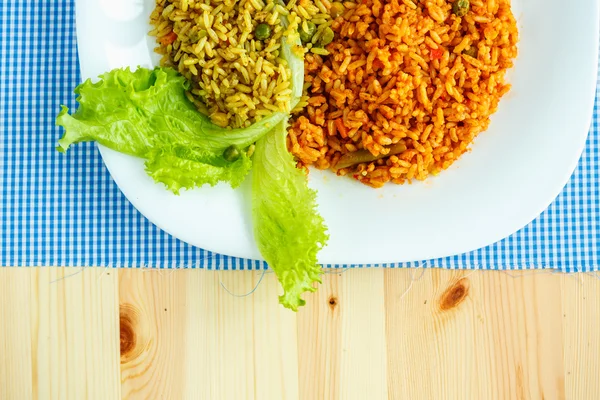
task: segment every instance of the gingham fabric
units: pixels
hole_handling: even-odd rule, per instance
[[[74,2],[70,0],[16,1],[0,0],[0,52],[1,56],[0,91],[0,136],[0,266],[90,266],[237,269],[259,269],[265,267],[263,263],[214,254],[179,241],[154,226],[133,208],[111,179],[94,144],[76,145],[65,157],[54,149],[61,132],[53,123],[61,103],[75,108],[74,88],[80,81],[76,44]],[[596,111],[585,151],[571,180],[553,204],[531,224],[508,238],[478,251],[448,258],[413,263],[386,265],[390,267],[431,266],[449,268],[511,269],[554,268],[568,272],[597,270],[600,263],[600,199],[598,117]]]

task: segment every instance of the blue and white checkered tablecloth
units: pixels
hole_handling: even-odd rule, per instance
[[[223,256],[190,246],[163,232],[138,213],[117,188],[103,164],[95,144],[76,145],[66,157],[54,149],[61,132],[53,123],[61,103],[75,108],[74,88],[80,81],[76,46],[74,1],[70,0],[18,1],[0,0],[0,51],[1,57],[0,92],[0,144],[0,266],[90,266],[190,268],[256,269],[264,267],[262,263]],[[555,202],[531,224],[509,237],[484,249],[448,258],[417,263],[395,264],[390,267],[435,266],[447,268],[515,269],[554,268],[569,272],[598,270],[600,263],[600,200],[598,110],[596,109],[586,149],[572,178]]]

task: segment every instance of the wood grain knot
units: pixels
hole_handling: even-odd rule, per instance
[[[330,308],[333,309],[337,306],[338,302],[337,298],[335,296],[331,296],[328,301]]]
[[[122,304],[120,307],[120,318],[119,322],[120,326],[120,346],[121,362],[125,363],[139,356],[143,351],[144,346],[140,342],[138,333],[140,329],[140,318],[139,311],[133,306],[129,304]]]
[[[440,299],[440,309],[446,311],[458,306],[463,302],[468,295],[470,286],[468,279],[463,278],[445,290]]]

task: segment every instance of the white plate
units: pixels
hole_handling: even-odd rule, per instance
[[[425,182],[401,186],[391,185],[375,190],[328,172],[310,171],[310,185],[318,191],[319,209],[326,221],[331,235],[329,245],[320,254],[321,263],[380,263],[431,259],[470,251],[493,243],[517,231],[538,216],[561,191],[575,168],[585,143],[593,109],[598,55],[598,0],[570,1],[566,7],[564,0],[512,0],[520,31],[519,56],[514,69],[509,76],[514,88],[502,101],[499,110],[493,117],[490,129],[478,137],[470,152],[438,177]],[[228,186],[206,187],[174,196],[146,175],[141,161],[101,147],[103,159],[114,179],[125,195],[141,213],[158,226],[181,240],[206,249],[233,256],[261,259],[252,236],[247,181],[242,190],[233,191]],[[77,0],[78,45],[83,78],[94,78],[104,71],[123,66],[152,66],[158,61],[152,53],[154,42],[147,35],[149,27],[148,17],[154,4],[154,0]]]

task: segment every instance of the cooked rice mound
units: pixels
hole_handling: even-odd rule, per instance
[[[359,3],[344,2],[345,12],[331,23],[336,39],[326,47],[330,55],[307,54],[305,60],[305,78],[307,94],[302,103],[308,105],[295,116],[288,137],[288,145],[300,165],[334,170],[339,175],[348,175],[370,186],[379,187],[390,181],[400,184],[415,179],[422,180],[447,168],[465,152],[475,137],[487,128],[501,98],[511,88],[505,81],[505,71],[512,67],[517,51],[518,30],[508,0],[470,0],[470,10],[461,18],[453,12],[453,2],[444,0],[419,1],[403,0],[363,0]]]
[[[298,27],[310,20],[316,25],[315,39],[332,22],[328,11],[332,5],[329,0],[291,0],[284,5],[275,0],[156,0],[156,6],[150,18],[153,28],[150,34],[157,37],[158,46],[154,51],[163,55],[160,66],[170,66],[176,69],[192,83],[187,97],[217,125],[225,127],[245,127],[276,111],[287,111],[291,92],[289,78],[290,72],[285,61],[280,58],[281,40],[283,36],[292,43],[298,36]],[[256,37],[256,31],[259,24],[269,25],[270,32],[267,39]],[[288,24],[287,28],[282,27],[282,18],[286,18]],[[321,54],[328,54],[325,49],[313,49]],[[311,51],[312,44],[304,46],[304,51]]]

